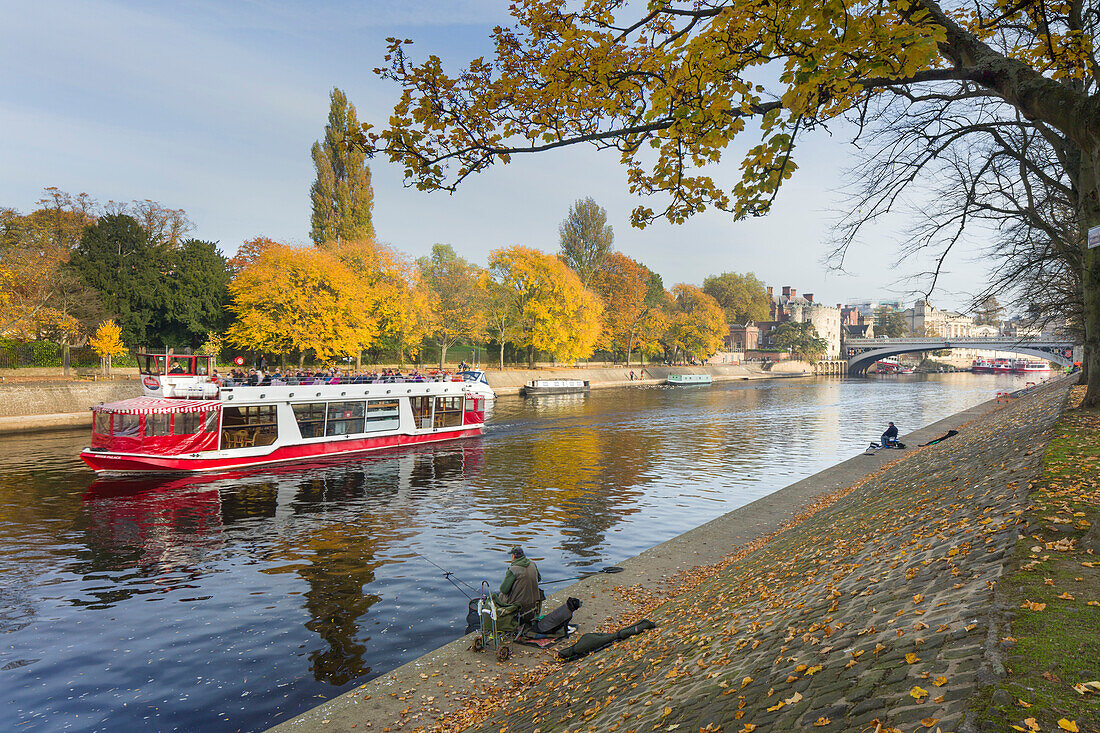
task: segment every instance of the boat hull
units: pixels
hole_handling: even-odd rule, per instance
[[[284,445],[264,454],[240,455],[227,455],[225,451],[219,451],[217,455],[195,454],[176,456],[106,452],[86,449],[80,454],[85,463],[97,473],[160,473],[203,472],[236,469],[332,456],[350,455],[477,436],[484,430],[481,424],[443,432],[414,435],[400,434],[386,436]]]
[[[525,387],[521,388],[521,395],[526,396],[558,395],[569,394],[587,394],[590,390],[590,386],[572,387]]]

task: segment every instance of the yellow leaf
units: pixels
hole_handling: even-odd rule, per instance
[[[1058,721],[1058,726],[1064,730],[1069,731],[1072,733],[1076,733],[1079,731],[1078,727],[1075,722],[1076,721],[1071,721],[1065,718],[1063,718]]]
[[[924,718],[919,722],[923,726],[929,728],[933,726],[937,723],[939,719],[935,718]]]
[[[788,698],[783,701],[786,704],[794,704],[804,699],[801,693],[796,692],[792,697]]]
[[[665,707],[662,712],[659,718],[663,718],[668,716],[672,711],[671,707]]]
[[[822,716],[815,721],[814,726],[819,727],[829,725],[831,722],[830,718]]]
[[[913,664],[920,660],[917,654],[913,653],[908,653],[904,656],[908,664]]]
[[[775,711],[780,709],[786,704],[782,700],[774,705],[767,708],[768,711]]]
[[[821,665],[816,665],[808,668],[806,671],[806,676],[811,676],[823,668]]]
[[[743,678],[742,683],[742,688],[746,686],[752,682],[753,678],[747,676]]]
[[[925,690],[918,686],[914,686],[910,691],[910,696],[918,700],[923,700],[923,698],[927,697],[929,693]]]
[[[944,686],[948,681],[946,677],[941,676],[934,679],[933,684],[938,687]]]
[[[1029,730],[1037,733],[1041,730],[1039,725],[1034,717],[1029,717],[1023,721]]]
[[[1031,704],[1021,699],[1018,699],[1018,704],[1023,707],[1026,708],[1030,708]]]
[[[750,733],[755,730],[757,726],[754,724],[749,723],[745,723],[741,733]]]

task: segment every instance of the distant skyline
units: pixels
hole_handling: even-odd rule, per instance
[[[414,60],[436,52],[452,68],[491,50],[487,39],[493,24],[509,23],[505,4],[492,0],[386,0],[314,4],[303,2],[60,2],[22,3],[0,0],[5,23],[0,39],[0,205],[28,212],[46,186],[89,194],[101,202],[152,199],[168,207],[185,209],[197,226],[192,236],[217,242],[231,256],[243,240],[259,236],[306,244],[310,225],[309,188],[315,176],[308,149],[323,134],[331,88],[343,88],[362,120],[383,127],[399,91],[371,71],[382,63],[386,36],[411,37]],[[642,231],[629,226],[629,212],[641,202],[658,209],[663,201],[629,197],[624,174],[614,155],[583,147],[515,158],[467,181],[456,194],[427,194],[403,187],[400,169],[380,159],[371,162],[375,199],[374,224],[380,240],[415,258],[429,252],[433,242],[449,243],[465,258],[484,264],[493,249],[521,243],[550,253],[558,250],[558,226],[575,200],[590,196],[607,209],[617,248],[661,274],[667,287],[725,271],[752,272],[777,291],[786,284],[829,305],[856,300],[913,300],[918,285],[904,279],[930,265],[909,257],[899,267],[896,245],[905,222],[895,220],[872,231],[875,241],[853,249],[846,275],[824,269],[830,225],[846,202],[836,187],[852,149],[839,124],[831,137],[823,133],[807,140],[796,153],[800,169],[784,187],[770,216],[741,222],[711,210],[677,227],[661,221]],[[951,256],[947,275],[930,300],[942,308],[961,309],[988,277],[977,248]],[[734,184],[740,159],[734,154],[714,172],[727,189]]]

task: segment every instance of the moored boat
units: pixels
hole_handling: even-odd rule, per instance
[[[348,453],[357,453],[478,435],[482,432],[488,402],[496,396],[486,382],[461,376],[262,379],[249,382],[214,379],[211,356],[139,355],[144,396],[94,406],[92,443],[80,456],[96,472],[171,472],[233,469]]]
[[[972,361],[971,370],[972,373],[986,373],[984,374],[992,373],[993,362],[984,360],[980,358]]]
[[[1008,374],[1013,372],[1015,367],[1015,359],[998,359],[993,362],[990,369],[991,373],[998,374]]]
[[[563,379],[546,379],[542,380],[532,380],[526,383],[520,390],[521,395],[529,396],[572,394],[587,393],[590,389],[589,381],[585,380]]]
[[[712,384],[712,377],[708,374],[669,374],[666,380],[666,384],[674,386],[703,386]]]
[[[1050,363],[1042,360],[1029,360],[1019,359],[1014,365],[1013,372],[1020,374],[1036,374],[1049,373],[1051,370]]]
[[[896,359],[888,358],[877,361],[875,365],[875,370],[877,374],[913,374],[914,370],[909,367],[901,365]]]

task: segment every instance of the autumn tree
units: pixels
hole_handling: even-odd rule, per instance
[[[598,298],[585,289],[578,276],[558,258],[526,247],[514,246],[492,252],[489,263],[489,276],[496,285],[497,295],[508,300],[508,308],[514,316],[515,327],[512,342],[528,349],[528,363],[533,366],[536,351],[551,352],[558,361],[571,362],[591,355],[600,332],[602,307]]]
[[[234,256],[228,259],[227,268],[231,274],[237,274],[255,262],[265,249],[278,243],[270,238],[259,236],[245,241],[239,246]]]
[[[90,288],[67,265],[73,250],[78,245],[84,227],[94,220],[95,203],[85,194],[72,196],[55,188],[46,188],[34,211],[23,216],[13,209],[0,209],[0,262],[4,263],[6,277],[0,280],[0,300],[7,302],[0,314],[0,332],[31,340],[46,337],[69,343],[103,319],[103,308],[95,291]]]
[[[358,353],[379,337],[379,323],[374,311],[374,299],[351,270],[329,251],[318,248],[298,248],[280,244],[265,248],[254,263],[235,276],[229,286],[231,298],[229,308],[236,318],[226,331],[226,341],[240,348],[285,355],[298,353],[300,366],[311,350],[319,359],[328,360]]]
[[[727,272],[720,275],[713,275],[706,278],[703,284],[703,291],[712,296],[724,310],[728,323],[746,324],[751,321],[760,321],[767,320],[771,314],[772,301],[763,282],[752,273],[741,274],[733,272]]]
[[[111,374],[111,357],[123,356],[128,352],[121,340],[121,328],[110,318],[101,324],[97,329],[93,337],[89,339],[89,345],[97,355],[101,358],[106,374]]]
[[[518,154],[586,143],[619,151],[632,193],[668,195],[668,203],[659,214],[644,205],[633,212],[639,226],[662,214],[675,223],[710,206],[742,216],[766,214],[781,184],[795,172],[796,145],[802,136],[840,118],[853,119],[857,136],[898,128],[916,115],[928,123],[896,147],[883,146],[887,175],[900,170],[902,187],[938,173],[936,166],[912,165],[906,150],[927,150],[932,162],[942,147],[934,132],[955,113],[922,116],[928,105],[944,102],[969,110],[977,98],[994,116],[973,118],[952,134],[956,140],[993,133],[1006,121],[1021,119],[1056,144],[1058,168],[1075,190],[1076,230],[1073,242],[1079,255],[1088,383],[1085,406],[1100,405],[1100,249],[1087,249],[1085,231],[1100,224],[1100,65],[1096,60],[1098,18],[1091,3],[981,0],[966,4],[921,0],[763,4],[756,0],[718,0],[709,3],[667,2],[649,4],[639,17],[627,18],[620,0],[595,0],[568,9],[563,1],[520,0],[510,6],[515,25],[495,28],[495,59],[476,59],[459,77],[448,76],[437,57],[418,65],[405,59],[405,41],[391,38],[384,75],[404,87],[386,131],[362,130],[364,147],[387,153],[421,189],[450,188],[473,173]],[[751,120],[758,121],[762,141],[745,146],[740,180],[727,188],[701,170],[717,161]],[[874,200],[877,211],[888,211],[902,195],[882,195]],[[968,189],[975,199],[998,195],[986,186]]]
[[[559,227],[560,243],[560,257],[580,278],[585,287],[588,287],[593,277],[601,268],[606,259],[611,252],[614,238],[612,227],[607,224],[607,213],[590,197],[575,202],[567,217]]]
[[[317,176],[311,188],[312,215],[310,236],[315,244],[371,239],[375,236],[372,220],[373,196],[370,171],[362,149],[346,146],[345,139],[348,133],[359,127],[355,106],[349,103],[341,90],[334,88],[330,95],[330,110],[323,140],[314,143],[311,153]]]
[[[646,350],[655,343],[665,326],[663,289],[657,280],[656,294],[653,287],[653,273],[636,261],[619,252],[612,252],[606,258],[591,282],[591,288],[600,296],[603,306],[603,328],[598,346],[609,351],[622,351],[626,356],[627,367],[631,362],[631,354],[636,347]]]
[[[450,244],[433,244],[431,255],[419,259],[417,263],[423,282],[436,296],[438,316],[436,329],[432,335],[440,345],[440,369],[445,366],[447,350],[458,341],[475,339],[483,332],[485,324],[484,305],[484,290],[480,285],[480,269],[459,257]]]
[[[771,332],[770,339],[774,346],[800,355],[812,361],[828,351],[828,342],[819,336],[813,324],[809,321],[799,322],[788,321],[780,324]]]
[[[403,364],[405,352],[417,350],[422,341],[435,329],[438,317],[435,296],[422,282],[414,263],[388,246],[369,239],[329,243],[323,247],[347,266],[357,280],[360,288],[371,298],[373,313],[379,323],[379,336],[398,352],[398,358]]]
[[[675,286],[672,291],[672,315],[664,338],[667,344],[672,347],[673,352],[684,352],[705,360],[717,352],[723,343],[729,331],[723,310],[714,298],[695,286],[681,283]]]

